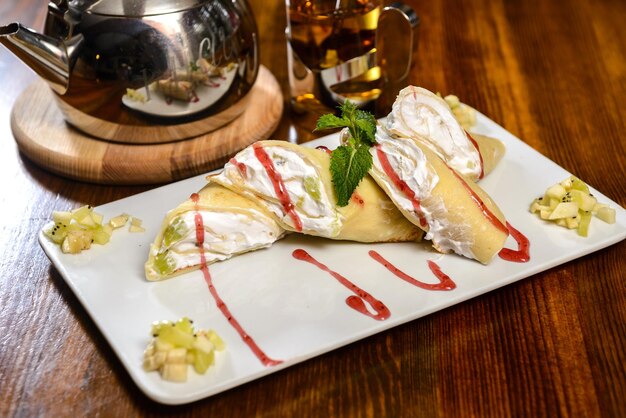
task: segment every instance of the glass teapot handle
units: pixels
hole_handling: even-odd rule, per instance
[[[384,8],[379,17],[376,32],[375,48],[362,55],[344,62],[334,67],[321,71],[320,76],[323,84],[333,99],[340,103],[345,99],[333,90],[340,85],[363,76],[369,71],[378,68],[385,84],[402,82],[408,75],[411,67],[412,59],[417,43],[417,31],[420,21],[419,17],[411,7],[400,2],[396,2]],[[366,104],[366,100],[356,105]]]
[[[396,2],[389,5],[384,8],[379,19],[376,35],[376,45],[378,52],[378,64],[381,68],[386,80],[390,82],[397,82],[404,79],[408,76],[411,66],[413,56],[417,46],[417,34],[420,23],[419,17],[411,7],[401,2]]]

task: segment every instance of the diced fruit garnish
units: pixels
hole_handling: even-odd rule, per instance
[[[145,232],[145,228],[142,227],[142,220],[134,217],[132,217],[131,220],[131,224],[129,228],[130,233],[131,232]]]
[[[154,263],[155,268],[160,272],[160,274],[164,275],[172,273],[175,267],[175,261],[168,257],[168,253],[160,253],[155,256]]]
[[[316,201],[320,201],[321,199],[320,186],[318,181],[314,176],[304,177],[303,185],[306,192]]]
[[[192,321],[188,318],[184,317],[175,322],[167,321],[161,321],[153,323],[151,329],[153,338],[144,352],[143,366],[145,371],[159,371],[163,379],[176,382],[184,382],[187,378],[188,365],[192,365],[197,373],[204,374],[215,361],[215,351],[223,351],[225,346],[220,337],[213,330],[195,330]]]
[[[121,214],[110,219],[109,224],[115,229],[122,227],[128,222],[129,216],[128,214]]]
[[[472,127],[476,125],[476,111],[472,108],[466,105],[462,104],[457,96],[453,95],[448,95],[443,98],[451,109],[453,114],[455,118],[464,129],[469,131]]]
[[[592,215],[597,217],[608,223],[615,223],[615,210],[606,204],[598,203],[596,198],[591,194],[587,185],[575,176],[570,177],[549,187],[542,197],[536,199],[531,203],[530,212],[538,214],[541,219],[552,221],[558,225],[571,229],[576,229],[579,235],[587,237]]]
[[[113,218],[109,223],[103,224],[104,216],[94,211],[91,206],[86,205],[70,211],[53,211],[52,216],[54,224],[46,228],[43,232],[50,239],[61,246],[61,250],[65,253],[75,254],[90,248],[92,243],[103,245],[109,242],[113,229],[123,226],[127,223],[129,216],[125,214]],[[131,223],[132,232],[141,232],[145,231],[139,219],[135,218],[134,229]]]
[[[172,222],[167,228],[164,233],[164,245],[167,249],[173,243],[179,240],[187,234],[188,230],[184,221],[182,217],[176,217]]]
[[[616,219],[616,213],[614,208],[608,207],[602,207],[597,211],[596,216],[605,222],[610,224],[614,224]]]

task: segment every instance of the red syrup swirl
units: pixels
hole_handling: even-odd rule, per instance
[[[473,145],[478,153],[479,157],[480,165],[480,173],[478,178],[479,180],[483,178],[485,173],[484,172],[484,164],[483,157],[480,151],[478,144],[472,136],[466,131],[465,132],[465,133],[467,137]]]
[[[331,154],[332,152],[328,147],[321,145],[319,146],[317,146],[316,149],[321,150],[328,154]]]
[[[530,256],[529,252],[530,248],[530,242],[528,238],[519,231],[513,227],[507,222],[507,226],[510,233],[517,243],[518,249],[516,250],[511,249],[507,248],[503,248],[498,254],[501,258],[507,261],[523,263],[521,262],[527,262],[530,260]]]
[[[428,260],[428,265],[433,274],[438,278],[439,282],[433,284],[420,281],[408,275],[396,267],[374,250],[370,250],[368,253],[373,259],[381,264],[399,278],[417,287],[428,290],[439,291],[447,291],[455,289],[456,285],[453,280],[440,269],[440,268],[435,262]]]
[[[448,168],[459,181],[463,186],[468,193],[479,208],[492,225],[503,232],[508,235],[510,230],[498,219],[496,215],[492,213],[486,205],[469,185],[462,176],[458,174],[455,170],[450,167],[446,165]]]
[[[197,245],[200,253],[201,269],[210,292],[216,303],[218,308],[226,318],[230,324],[237,332],[245,343],[265,366],[274,366],[282,363],[282,360],[275,360],[267,356],[248,333],[243,328],[230,311],[215,289],[212,278],[209,272],[203,248],[204,240],[204,230],[203,219],[201,215],[198,211],[198,206],[199,194],[193,193],[190,198],[196,205],[196,213],[194,219],[195,220]]]
[[[273,163],[269,156],[260,144],[256,143],[252,146],[256,157],[265,169],[273,185],[275,192],[281,203],[285,212],[290,216],[294,223],[294,227],[298,233],[302,231],[302,221],[296,212],[285,185],[279,172],[277,172]]]
[[[247,178],[247,166],[244,164],[238,161],[233,157],[228,161],[232,164],[235,165],[241,174],[244,178]]]
[[[424,228],[427,226],[427,222],[421,210],[421,205],[414,192],[406,182],[400,178],[396,171],[392,168],[385,152],[381,148],[380,146],[376,146],[377,155],[384,171],[394,184],[411,202],[420,222],[420,226]]]
[[[380,321],[385,320],[390,317],[391,314],[389,310],[384,304],[340,274],[330,269],[325,265],[315,259],[303,249],[297,249],[293,251],[292,256],[297,259],[303,261],[308,262],[316,266],[320,269],[328,273],[340,282],[344,286],[353,292],[356,296],[349,296],[346,300],[346,304],[351,308],[364,315]],[[366,307],[365,302],[377,313],[375,314],[371,313]]]

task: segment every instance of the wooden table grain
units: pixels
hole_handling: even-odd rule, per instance
[[[171,407],[151,402],[136,387],[84,309],[41,250],[35,236],[53,209],[64,209],[87,203],[98,205],[143,191],[148,187],[99,186],[72,181],[51,174],[28,161],[16,148],[8,121],[13,101],[36,77],[5,49],[0,47],[0,192],[0,417],[63,416],[274,416],[297,417],[337,416],[610,417],[626,416],[626,246],[623,242],[474,299],[376,335],[282,371],[190,405]],[[626,207],[626,2],[614,0],[494,0],[436,0],[428,2],[408,1],[421,17],[419,45],[409,82],[443,93],[453,92],[543,154]],[[251,1],[258,22],[263,63],[274,73],[286,92],[287,82],[283,1]],[[35,28],[43,27],[45,1],[0,1],[0,21],[18,21]],[[307,122],[286,110],[274,137],[302,142],[314,137]]]

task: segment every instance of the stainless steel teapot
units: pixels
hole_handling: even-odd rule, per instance
[[[49,3],[44,33],[40,34],[16,22],[0,27],[0,42],[48,82],[66,120],[78,129],[97,137],[119,142],[138,143],[157,143],[197,136],[228,123],[244,110],[248,94],[254,83],[258,72],[258,48],[256,23],[246,0],[54,0]]]

